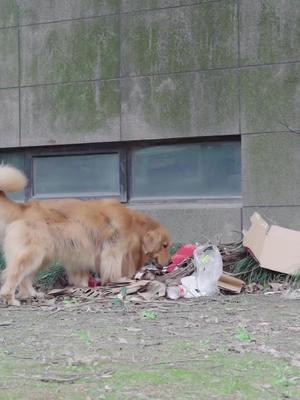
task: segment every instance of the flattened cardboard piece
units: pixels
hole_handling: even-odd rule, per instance
[[[254,256],[258,259],[262,253],[265,242],[266,236],[269,229],[269,226],[265,220],[256,212],[250,217],[251,224],[250,229],[246,232],[244,232],[244,236],[243,243],[244,247],[246,247],[250,249]]]
[[[300,271],[300,232],[275,225],[269,226],[265,220],[256,212],[250,217],[251,225],[248,231],[244,232],[243,245],[251,251],[258,261],[262,268],[268,269],[279,272],[289,274],[294,274]]]
[[[218,287],[221,289],[227,290],[232,292],[235,293],[240,293],[244,285],[244,281],[241,280],[230,275],[226,274],[223,273],[219,279],[218,282]]]

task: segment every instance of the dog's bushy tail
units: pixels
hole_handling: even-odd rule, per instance
[[[0,164],[0,191],[5,192],[18,192],[22,190],[26,187],[27,183],[27,179],[24,173],[16,168],[12,166],[8,165]]]

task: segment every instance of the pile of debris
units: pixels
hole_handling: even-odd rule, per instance
[[[300,247],[295,244],[300,242],[300,232],[290,230],[276,226],[269,226],[257,212],[251,218],[251,226],[248,231],[244,232],[243,239],[233,243],[214,245],[209,243],[204,245],[191,244],[175,245],[171,248],[172,254],[171,263],[161,271],[153,265],[147,265],[136,275],[134,280],[124,280],[108,286],[102,287],[100,281],[91,277],[89,289],[68,288],[56,289],[49,292],[49,296],[63,296],[77,298],[82,300],[115,298],[122,302],[125,297],[132,301],[151,301],[165,297],[175,300],[181,297],[190,298],[216,294],[220,292],[230,294],[238,294],[242,291],[249,292],[254,292],[261,289],[260,283],[255,277],[265,274],[270,278],[268,282],[270,288],[274,287],[280,290],[287,288],[288,279],[298,273],[300,262]]]

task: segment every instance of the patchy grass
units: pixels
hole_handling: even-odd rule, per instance
[[[89,366],[40,365],[33,360],[24,362],[13,360],[2,354],[0,362],[1,384],[0,400],[15,399],[78,399],[97,398],[110,400],[149,399],[212,399],[230,399],[235,398],[249,400],[256,399],[273,400],[287,398],[299,398],[300,394],[299,377],[299,370],[290,366],[284,360],[277,360],[274,364],[274,359],[269,356],[263,356],[259,354],[232,354],[222,351],[214,351],[196,361],[190,352],[190,359],[187,353],[184,361],[174,361],[170,363],[138,364],[126,365],[121,363],[107,364],[97,364]],[[50,377],[60,379],[72,377],[77,377],[74,383],[66,382],[42,382],[41,377]],[[107,372],[108,368],[112,369],[113,373]]]
[[[68,282],[66,273],[64,268],[61,264],[57,263],[53,263],[45,270],[39,272],[36,277],[33,283],[43,289],[49,289],[51,288],[65,286]]]
[[[65,286],[67,283],[67,276],[64,268],[61,264],[57,263],[51,263],[47,269],[39,272],[34,280],[34,284],[44,290],[47,289],[52,289],[50,288]],[[4,270],[6,265],[5,266],[5,261],[1,252],[0,255],[0,272]]]
[[[151,309],[149,305],[130,305],[126,313],[110,304],[89,304],[75,309],[67,307],[59,312],[30,306],[1,308],[0,317],[0,400],[61,400],[88,400],[105,399],[112,400],[147,399],[173,400],[177,399],[252,400],[256,399],[275,400],[287,398],[300,399],[299,349],[299,305],[297,301],[286,299],[282,296],[221,296],[215,300],[203,299],[193,302],[178,302],[159,305],[156,319],[149,321],[141,317],[141,312]]]
[[[267,286],[271,282],[275,282],[286,283],[292,286],[297,286],[300,282],[300,274],[296,274],[292,276],[269,270],[261,268],[258,262],[249,255],[248,255],[234,263],[230,266],[229,271],[231,273],[243,280],[248,284],[255,282],[263,286]]]

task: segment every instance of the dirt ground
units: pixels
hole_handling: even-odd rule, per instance
[[[196,300],[166,301],[136,305],[114,305],[108,302],[83,304],[65,303],[62,309],[24,305],[18,308],[0,306],[0,400],[20,399],[31,400],[70,399],[74,400],[113,399],[259,399],[300,399],[300,300],[289,300],[280,294],[266,295],[250,295],[220,296],[215,299],[201,298]]]

